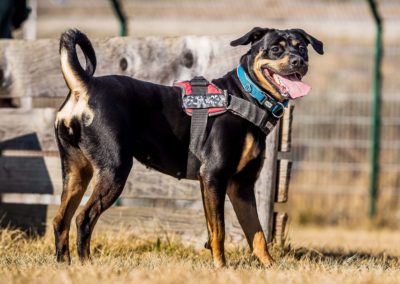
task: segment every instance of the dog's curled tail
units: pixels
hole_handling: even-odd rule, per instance
[[[62,73],[68,86],[71,91],[82,91],[86,89],[87,84],[94,74],[96,66],[96,59],[95,52],[90,41],[85,34],[76,29],[69,29],[62,34],[60,40],[60,52]],[[76,45],[79,45],[85,57],[86,63],[85,71],[82,67],[78,59]]]

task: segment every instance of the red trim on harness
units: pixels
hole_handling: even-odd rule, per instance
[[[184,93],[183,95],[191,95],[192,93],[192,87],[190,81],[181,81],[179,82],[175,82],[173,86],[177,86],[181,87]],[[210,83],[207,87],[207,93],[210,94],[223,94],[223,91],[214,85]],[[220,114],[226,112],[226,108],[209,108],[208,111],[209,116]],[[188,108],[184,108],[184,110],[187,114],[191,116],[192,114],[192,109]]]

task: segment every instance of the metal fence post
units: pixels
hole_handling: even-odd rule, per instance
[[[378,193],[379,177],[379,170],[380,122],[381,100],[381,73],[382,51],[382,23],[375,0],[368,0],[369,5],[375,21],[376,27],[375,52],[374,59],[373,84],[373,94],[372,117],[372,121],[371,138],[372,142],[371,149],[371,172],[370,177],[369,200],[369,207],[368,211],[370,219],[376,215],[376,202]]]
[[[118,0],[110,0],[112,4],[113,9],[117,16],[120,24],[120,30],[119,35],[122,36],[127,36],[127,30],[126,17],[124,13],[123,12],[120,1]]]

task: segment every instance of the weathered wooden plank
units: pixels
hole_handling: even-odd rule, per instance
[[[288,216],[287,213],[275,212],[274,215],[274,228],[273,232],[274,236],[274,242],[281,246],[283,246],[286,238],[286,225],[288,220]]]
[[[66,98],[67,97],[62,96],[58,97],[44,97],[39,96],[35,97],[31,97],[32,99],[32,108],[53,108],[57,110],[58,110]]]
[[[294,105],[290,104],[288,108],[285,108],[284,114],[281,120],[280,127],[280,137],[279,146],[278,150],[282,152],[290,152],[291,147],[291,143],[292,125],[293,117]]]
[[[39,193],[43,194],[48,193],[60,195],[62,191],[61,164],[59,157],[55,156],[46,156],[42,157],[38,156],[24,157],[19,156],[9,157],[0,157],[0,193]],[[174,178],[146,168],[138,162],[135,161],[123,192],[121,196],[127,198],[155,198],[174,199],[193,200],[197,199],[201,196],[198,182],[194,181],[184,180],[179,181]],[[91,190],[89,189],[86,194],[90,194]]]
[[[184,37],[150,37],[142,38],[122,37],[103,40],[93,39],[93,44],[97,55],[98,61],[96,76],[108,74],[117,74],[133,76],[139,79],[151,81],[156,83],[171,84],[174,80],[189,79],[196,75],[203,75],[210,78],[223,75],[238,64],[241,55],[246,51],[248,47],[239,47],[233,48],[229,46],[230,37],[199,37],[188,36]],[[59,54],[58,55],[59,44],[58,40],[50,39],[32,41],[6,40],[0,42],[0,73],[4,75],[0,77],[0,97],[19,97],[23,96],[32,97],[65,97],[68,92],[61,74]]]
[[[32,204],[51,205],[49,204],[59,205],[61,202],[61,197],[60,195],[56,195],[49,193],[39,193],[41,194],[35,193],[5,193],[1,192],[0,195],[0,202],[4,203],[27,204]],[[88,196],[84,196],[86,197],[82,198],[81,204],[84,204],[89,198]]]
[[[277,176],[277,192],[276,196],[275,201],[276,202],[282,203],[287,202],[288,198],[289,185],[290,181],[292,164],[292,161],[285,159],[280,159],[282,160],[278,160],[277,171],[278,171]]]
[[[57,148],[54,133],[55,109],[45,108],[43,109],[32,109],[28,110],[24,109],[0,109],[0,152],[4,150],[24,150],[47,151],[57,151]]]
[[[59,152],[57,151],[50,151],[30,150],[12,150],[4,149],[2,150],[1,151],[1,156],[6,157],[44,157],[53,156],[57,157],[59,156]]]
[[[255,191],[257,204],[257,209],[259,217],[264,233],[269,243],[272,239],[272,233],[273,219],[274,203],[276,191],[276,177],[277,155],[278,141],[279,129],[279,125],[277,125],[266,138],[266,147],[264,164],[260,174],[260,176],[256,183]]]
[[[196,209],[190,208],[171,208],[165,207],[138,206],[134,207],[113,207],[107,210],[100,218],[96,226],[96,231],[117,231],[123,229],[137,235],[168,236],[176,235],[180,237],[182,241],[194,244],[198,246],[203,246],[207,239],[207,232],[204,214],[202,206]],[[241,244],[246,242],[246,240],[231,206],[226,206],[226,237],[227,243]],[[57,208],[56,206],[49,206],[47,216],[47,224],[51,225],[51,220],[55,215]]]
[[[199,182],[198,181],[182,180],[178,180],[175,178],[160,173],[154,170],[147,169],[138,162],[135,162],[132,170],[129,176],[123,192],[122,197],[131,198],[154,198],[154,197],[171,199],[175,198],[189,200],[194,200],[201,197]]]

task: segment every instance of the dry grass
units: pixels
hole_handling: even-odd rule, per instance
[[[400,277],[399,263],[400,249],[399,245],[400,231],[351,231],[343,229],[292,228],[290,235],[292,240],[290,246],[284,251],[274,248],[273,253],[278,263],[272,268],[264,269],[252,258],[247,250],[239,248],[227,250],[228,268],[217,270],[212,267],[209,252],[205,250],[197,250],[192,247],[183,245],[175,241],[143,240],[125,232],[117,233],[100,233],[95,235],[92,244],[94,259],[92,264],[81,265],[77,261],[76,254],[73,250],[73,265],[55,264],[53,253],[53,240],[51,235],[36,239],[28,239],[19,231],[4,230],[0,231],[0,283],[129,283],[133,282],[146,283],[276,283],[353,283],[396,283]]]

